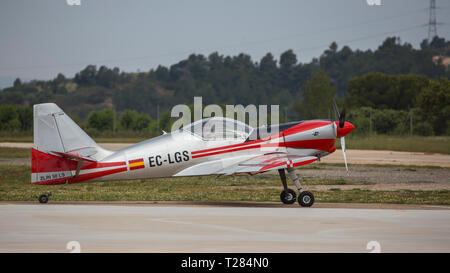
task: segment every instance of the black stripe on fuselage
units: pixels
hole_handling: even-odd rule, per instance
[[[269,126],[259,127],[252,131],[252,132],[249,136],[245,141],[246,142],[247,142],[264,138],[283,131],[292,127],[298,124],[300,124],[304,122],[305,121],[294,121],[296,122],[291,122],[280,124],[273,125]]]

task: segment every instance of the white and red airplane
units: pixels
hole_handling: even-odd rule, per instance
[[[340,138],[347,171],[344,136],[351,132],[355,127],[345,120],[345,111],[339,115],[335,104],[336,121],[324,120],[315,120],[292,122],[283,124],[253,128],[237,120],[216,117],[199,120],[179,130],[138,143],[117,151],[109,151],[99,146],[55,104],[51,103],[34,105],[34,146],[32,150],[32,164],[31,183],[42,185],[70,184],[88,181],[102,181],[209,175],[227,175],[243,173],[256,174],[274,170],[278,170],[284,188],[280,196],[282,203],[291,204],[297,200],[297,193],[287,187],[285,169],[299,191],[298,201],[301,206],[309,207],[315,202],[312,192],[303,191],[294,167],[309,164],[335,151],[335,139]],[[39,196],[39,202],[44,203],[48,202],[50,193]]]

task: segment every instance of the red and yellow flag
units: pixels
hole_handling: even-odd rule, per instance
[[[129,159],[129,164],[130,170],[134,170],[143,168],[145,167],[143,158],[140,159],[130,160]]]

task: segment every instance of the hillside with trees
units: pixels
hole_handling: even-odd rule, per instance
[[[30,131],[32,127],[32,104],[46,102],[55,102],[63,109],[93,134],[119,129],[128,131],[154,133],[161,129],[168,129],[170,122],[169,110],[176,104],[193,104],[193,96],[203,96],[203,104],[267,104],[279,104],[282,120],[294,120],[316,118],[330,118],[331,100],[336,97],[339,105],[348,109],[348,117],[358,128],[357,133],[408,134],[411,120],[416,125],[413,134],[430,135],[449,135],[450,103],[449,67],[442,64],[442,60],[450,55],[450,41],[436,37],[431,41],[424,40],[417,50],[408,43],[402,43],[397,37],[389,37],[375,50],[353,50],[347,46],[340,47],[334,42],[317,58],[308,63],[298,62],[296,54],[290,49],[282,53],[278,60],[269,52],[261,60],[255,61],[249,55],[242,53],[236,56],[223,56],[216,52],[209,55],[193,54],[170,67],[160,66],[147,72],[133,73],[124,72],[117,68],[89,65],[70,79],[59,73],[53,80],[22,82],[17,78],[13,86],[0,91],[0,131]]]

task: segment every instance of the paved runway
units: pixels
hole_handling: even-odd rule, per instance
[[[0,252],[70,252],[66,248],[68,241],[78,241],[81,247],[81,252],[370,252],[366,248],[369,241],[378,241],[382,252],[450,252],[450,210],[352,209],[281,207],[232,207],[149,205],[115,205],[9,204],[3,203],[0,207]]]

